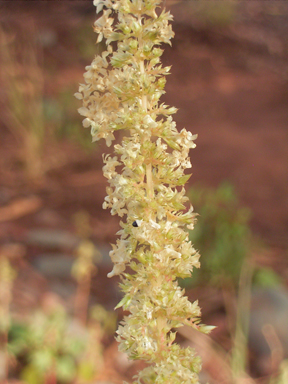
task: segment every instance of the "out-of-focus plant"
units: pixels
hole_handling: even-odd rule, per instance
[[[253,286],[258,287],[264,288],[273,287],[278,287],[285,284],[284,279],[271,268],[269,267],[258,266],[255,268],[255,272],[253,278]]]
[[[71,273],[77,282],[77,289],[75,299],[75,316],[85,325],[87,321],[89,298],[91,285],[91,279],[93,275],[96,275],[97,271],[96,263],[101,260],[101,255],[95,246],[93,242],[88,239],[91,233],[90,218],[87,212],[81,211],[74,216],[74,221],[77,233],[81,240],[79,245],[76,250],[76,259],[72,267]]]
[[[184,286],[200,284],[209,284],[223,288],[223,293],[227,319],[232,342],[232,348],[227,359],[231,373],[231,379],[234,384],[255,383],[248,373],[248,362],[249,351],[248,344],[250,309],[251,292],[252,286],[265,287],[273,287],[281,285],[282,281],[280,276],[271,269],[255,264],[250,256],[255,246],[249,226],[249,219],[251,215],[248,209],[241,207],[231,184],[224,182],[216,189],[200,187],[195,187],[189,191],[189,195],[199,213],[197,226],[194,231],[190,233],[190,237],[196,247],[204,250],[205,256],[202,261],[201,269],[194,272],[192,277],[181,282]],[[273,384],[278,382],[272,380]]]
[[[4,369],[0,373],[0,380],[5,380],[8,378],[9,366],[8,338],[8,335],[11,324],[10,306],[12,299],[12,294],[13,284],[17,274],[11,263],[11,259],[15,254],[15,249],[11,249],[11,246],[2,246],[0,249],[0,358],[3,363],[1,365]]]
[[[0,24],[0,40],[1,52],[0,56],[1,68],[1,78],[2,86],[4,90],[0,118],[5,125],[14,135],[22,152],[21,159],[28,177],[34,181],[38,181],[43,176],[44,170],[42,153],[45,136],[45,126],[43,116],[43,86],[44,82],[43,75],[40,64],[40,52],[36,38],[36,30],[30,22],[28,30],[22,30],[17,34],[11,30],[5,30],[4,26]]]
[[[114,156],[104,156],[104,176],[110,181],[103,208],[111,208],[111,214],[126,218],[121,223],[122,228],[118,233],[120,237],[110,254],[115,267],[108,276],[121,275],[121,287],[125,295],[116,308],[122,307],[130,312],[117,331],[121,350],[126,351],[130,359],[142,359],[150,365],[138,374],[135,383],[156,384],[196,384],[201,366],[200,359],[191,348],[182,349],[175,341],[176,335],[175,329],[185,324],[207,333],[214,327],[200,325],[200,310],[197,301],[191,304],[178,284],[177,277],[189,277],[194,267],[199,267],[199,256],[189,240],[186,228],[193,229],[194,215],[192,207],[186,207],[185,184],[190,176],[184,173],[191,165],[188,155],[190,149],[195,147],[194,141],[197,136],[183,128],[179,133],[171,116],[177,110],[159,102],[166,83],[165,76],[169,73],[170,67],[162,67],[160,60],[163,51],[159,46],[163,43],[170,43],[173,33],[169,22],[172,18],[169,12],[159,10],[161,0],[93,0],[98,12],[104,11],[95,23],[95,31],[98,35],[98,42],[104,41],[107,49],[95,58],[84,74],[85,84],[80,85],[79,92],[74,95],[84,103],[78,112],[84,116],[83,125],[90,128],[94,142],[104,137],[109,148],[115,138],[114,132],[124,130],[131,135],[123,138],[122,143],[114,146]],[[127,264],[131,272],[124,272]]]
[[[273,287],[281,285],[281,279],[276,273],[269,269],[256,266],[252,259],[246,258],[243,263],[240,274],[237,293],[235,318],[229,320],[234,323],[232,335],[232,348],[229,354],[228,360],[230,364],[231,374],[233,384],[254,383],[248,372],[249,358],[249,350],[248,346],[249,330],[251,303],[252,287],[256,285],[264,287]],[[288,379],[288,367],[287,360],[283,360],[283,352],[280,340],[275,332],[273,325],[267,323],[262,329],[262,333],[268,343],[271,350],[271,367],[274,372],[271,375],[269,384],[285,384]],[[258,274],[262,277],[255,283],[255,278]],[[231,316],[231,312],[226,315]],[[266,379],[268,383],[269,378]]]
[[[117,319],[116,314],[108,311],[101,305],[97,304],[92,306],[89,311],[87,330],[89,334],[89,338],[86,346],[85,353],[83,354],[78,366],[78,377],[79,381],[84,380],[92,380],[104,367],[102,339],[115,333],[116,327],[116,321]]]
[[[245,258],[251,250],[251,234],[249,226],[250,211],[246,208],[240,207],[236,194],[232,185],[225,182],[215,189],[204,187],[193,187],[189,192],[189,197],[199,213],[197,224],[194,230],[190,232],[190,240],[194,243],[196,248],[202,250],[205,254],[201,264],[201,269],[194,272],[192,277],[183,282],[184,285],[203,284],[209,284],[220,286],[233,283],[235,287],[238,283],[239,277],[242,265]]]
[[[241,382],[243,380],[247,377],[248,353],[249,353],[248,346],[249,321],[250,315],[251,293],[252,283],[252,279],[254,272],[254,264],[246,258],[242,265],[239,278],[238,291],[237,304],[235,320],[235,327],[233,341],[233,346],[230,355],[230,363],[233,379],[235,383]],[[228,312],[226,316],[230,316]]]
[[[77,378],[80,382],[82,379],[89,380],[93,379],[103,366],[102,349],[102,345],[101,341],[105,334],[111,332],[111,327],[115,332],[115,316],[110,314],[100,305],[94,305],[89,311],[89,300],[91,285],[91,280],[92,276],[97,274],[97,268],[96,264],[101,260],[101,255],[91,240],[89,240],[92,230],[90,223],[90,217],[88,213],[84,211],[79,211],[74,216],[74,223],[77,233],[81,240],[79,245],[76,250],[76,259],[72,267],[72,275],[77,282],[77,288],[75,297],[74,308],[75,316],[87,329],[89,336],[84,353],[78,365],[78,374]]]
[[[106,50],[106,46],[104,41],[102,41],[102,44],[97,44],[95,47],[95,35],[90,35],[91,29],[91,20],[86,20],[86,22],[82,23],[81,26],[75,35],[75,36],[77,47],[81,60],[89,60],[90,62],[91,56],[102,54],[101,53]]]
[[[72,89],[75,89],[75,85],[71,84],[63,88],[53,97],[46,97],[44,100],[44,113],[45,121],[52,126],[55,139],[59,141],[66,139],[79,145],[88,152],[94,147],[91,142],[81,128],[80,121],[80,117],[77,113],[76,106],[77,101],[73,96]]]
[[[97,267],[95,264],[95,256],[101,257],[94,244],[89,240],[82,240],[76,251],[76,259],[72,267],[72,275],[77,282],[77,290],[75,300],[75,314],[77,318],[81,320],[83,324],[86,324],[87,319],[88,305],[89,298],[91,286],[91,277],[97,273]]]
[[[22,367],[20,375],[23,380],[29,384],[64,383],[70,382],[77,377],[77,363],[85,349],[88,339],[88,335],[81,328],[78,335],[73,326],[73,324],[69,318],[65,309],[59,302],[58,304],[49,305],[41,311],[36,312],[27,322],[18,323],[14,323],[9,335],[9,350],[16,356]]]
[[[22,322],[16,321],[13,322],[9,333],[9,352],[14,355],[17,359],[18,364],[17,369],[20,373],[20,378],[24,381],[30,384],[48,384],[79,382],[87,382],[94,379],[103,367],[102,340],[105,335],[115,331],[116,317],[107,311],[100,304],[91,308],[91,314],[85,327],[70,317],[63,306],[52,298],[48,300],[48,305],[46,304],[29,318]]]

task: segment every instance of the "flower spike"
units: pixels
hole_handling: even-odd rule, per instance
[[[119,130],[126,132],[122,142],[114,146],[114,154],[105,155],[103,171],[109,183],[103,207],[111,209],[111,214],[122,217],[120,236],[110,253],[114,267],[108,276],[121,275],[121,286],[124,296],[116,308],[122,307],[131,313],[125,316],[116,333],[120,351],[126,351],[130,359],[142,359],[150,365],[136,375],[134,383],[151,384],[198,384],[198,374],[201,368],[201,360],[191,348],[182,349],[175,341],[176,329],[186,324],[208,334],[212,329],[200,324],[200,309],[197,301],[191,304],[176,279],[189,277],[194,267],[199,268],[199,255],[189,240],[188,229],[193,229],[195,218],[192,207],[188,208],[184,185],[191,175],[184,172],[191,167],[188,150],[195,147],[194,140],[198,137],[185,129],[178,131],[172,116],[178,109],[160,103],[160,98],[164,93],[166,79],[171,67],[163,67],[160,59],[163,51],[160,47],[164,43],[170,44],[174,35],[170,23],[172,17],[170,13],[160,9],[161,0],[94,0],[97,13],[103,12],[94,25],[94,30],[98,35],[97,41],[106,43],[106,50],[95,58],[84,74],[85,83],[80,85],[76,97],[84,102],[78,113],[84,116],[83,127],[90,127],[93,141],[104,139],[109,148]],[[125,272],[127,265],[132,272]]]

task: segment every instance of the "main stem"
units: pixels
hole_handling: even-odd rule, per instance
[[[146,174],[147,192],[147,196],[151,199],[155,198],[154,197],[154,190],[152,174],[152,165],[153,164],[150,163],[146,164]],[[148,111],[148,104],[147,95],[142,94],[142,106],[143,110]],[[145,65],[144,60],[140,60],[140,72],[142,75],[145,74]],[[143,45],[142,39],[139,39],[139,49],[141,52]],[[140,25],[142,24],[141,17],[142,16],[138,16],[138,21]]]
[[[151,199],[153,199],[154,195],[154,189],[152,175],[152,164],[150,163],[146,165],[146,174],[147,192],[147,196]]]

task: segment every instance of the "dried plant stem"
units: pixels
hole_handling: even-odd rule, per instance
[[[91,286],[91,276],[90,274],[85,277],[86,278],[80,279],[82,280],[78,282],[77,287],[74,304],[75,312],[76,317],[80,320],[82,324],[86,325],[87,321],[88,306],[89,302],[89,298]]]

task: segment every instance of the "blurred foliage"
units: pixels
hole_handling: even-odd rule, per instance
[[[277,287],[281,285],[284,286],[284,281],[279,274],[278,274],[272,269],[268,267],[258,267],[255,271],[253,278],[253,286],[262,287],[262,288]]]
[[[202,285],[207,284],[222,286],[226,283],[231,284],[232,281],[236,286],[238,281],[243,261],[249,253],[251,245],[251,234],[248,223],[251,215],[249,210],[240,206],[233,187],[230,183],[224,182],[217,189],[213,189],[205,187],[195,187],[187,193],[194,207],[195,211],[199,214],[197,222],[193,231],[190,231],[190,239],[197,250],[200,250],[201,256],[201,269],[194,269],[191,278],[185,279],[183,283],[184,286],[198,284]]]
[[[5,377],[0,376],[0,381],[7,378],[9,367],[14,376],[29,384],[35,384],[85,382],[93,381],[103,367],[103,338],[113,334],[116,328],[116,314],[108,312],[100,304],[89,307],[90,292],[92,275],[97,273],[96,263],[100,261],[101,255],[89,238],[91,233],[90,218],[88,213],[81,211],[75,215],[75,226],[81,240],[76,250],[76,259],[73,265],[72,274],[77,283],[76,294],[73,298],[75,306],[73,315],[71,315],[58,296],[48,292],[43,298],[40,308],[27,317],[12,317],[10,311],[10,305],[12,301],[13,285],[17,272],[12,266],[10,260],[17,254],[21,255],[21,247],[13,246],[1,246],[0,251],[0,340],[5,340],[5,345],[0,345],[5,358],[6,370]]]
[[[90,216],[88,212],[82,210],[74,214],[73,219],[76,232],[78,236],[82,239],[76,250],[75,256],[76,256],[75,262],[73,264],[71,272],[73,278],[80,284],[83,280],[90,279],[93,274],[94,276],[97,272],[96,264],[100,263],[102,259],[102,255],[92,241],[89,239],[93,231],[90,222]]]
[[[83,128],[81,121],[77,112],[78,105],[77,101],[73,95],[77,86],[76,84],[72,84],[71,86],[61,89],[55,98],[45,98],[44,103],[44,113],[45,119],[49,124],[53,126],[55,137],[58,140],[68,139],[82,146],[85,150],[90,151],[96,147],[92,145],[91,138],[88,131]]]
[[[1,21],[0,26],[0,81],[2,85],[2,91],[0,95],[1,114],[0,121],[15,137],[15,144],[18,148],[19,158],[18,162],[24,170],[27,179],[40,184],[46,172],[57,163],[57,159],[47,158],[47,154],[51,154],[46,148],[55,146],[55,140],[68,139],[80,145],[85,150],[89,151],[96,147],[91,143],[91,135],[82,127],[81,118],[77,112],[78,103],[73,95],[78,88],[78,84],[71,82],[67,85],[62,85],[55,81],[53,92],[47,93],[47,79],[53,78],[51,71],[56,71],[59,63],[51,60],[52,55],[47,57],[47,38],[58,40],[51,31],[45,32],[37,29],[32,17],[29,21],[29,27],[24,27],[20,22],[14,30],[5,21]],[[75,47],[87,50],[90,59],[92,50],[95,51],[94,41],[97,37],[90,33],[91,43],[83,40],[88,28],[88,24],[80,28],[79,36],[75,37]]]
[[[231,24],[234,20],[236,15],[237,9],[237,1],[224,0],[222,1],[208,1],[204,0],[197,1],[189,0],[185,0],[185,11],[192,15],[193,23],[194,25],[201,24],[205,27],[214,26],[225,26]]]
[[[29,28],[17,32],[7,29],[1,22],[0,27],[0,41],[1,53],[0,57],[1,69],[0,78],[6,93],[3,94],[1,119],[4,124],[13,134],[21,149],[21,159],[28,177],[34,180],[38,179],[43,175],[44,171],[42,154],[45,137],[45,127],[43,115],[43,95],[44,79],[43,72],[41,68],[41,51],[35,37],[37,35],[35,27],[33,23],[29,24]]]
[[[12,291],[14,282],[17,276],[17,272],[13,265],[14,260],[21,257],[25,254],[24,247],[18,244],[3,244],[0,248],[0,382],[4,381],[7,377],[9,369],[8,337],[9,330],[11,325],[11,313],[10,308],[13,297]]]
[[[235,288],[238,284],[240,274],[245,258],[250,256],[253,244],[252,234],[249,226],[249,222],[251,215],[249,209],[240,206],[238,199],[233,186],[229,182],[224,182],[216,189],[200,186],[196,186],[188,192],[190,200],[197,214],[197,222],[194,229],[189,233],[190,239],[196,249],[200,251],[201,256],[200,260],[201,264],[201,269],[194,269],[191,277],[181,281],[181,285],[185,287],[196,285],[203,285],[207,284],[220,287],[233,284]],[[272,287],[285,284],[283,280],[272,268],[256,265],[253,274],[252,285],[260,287]]]
[[[93,315],[85,327],[69,316],[65,308],[59,303],[53,303],[36,312],[26,321],[12,323],[9,333],[9,352],[17,358],[18,368],[22,380],[30,384],[38,384],[45,383],[49,377],[55,377],[58,383],[70,383],[76,379],[88,381],[92,380],[101,369],[103,364],[102,357],[102,338],[108,330],[114,332],[116,325],[116,318],[99,305],[91,308]]]
[[[77,336],[76,332],[72,330],[71,323],[69,328],[69,320],[65,309],[59,305],[48,313],[37,311],[31,318],[27,324],[24,323],[12,324],[9,334],[9,349],[22,363],[23,367],[21,371],[20,377],[28,383],[33,384],[45,382],[47,375],[51,376],[54,374],[57,379],[61,383],[72,381],[76,376],[76,363],[85,349],[85,345],[86,341],[82,334]]]
[[[12,266],[9,260],[4,253],[2,255],[0,250],[0,335],[8,331],[10,324],[10,309],[9,309],[12,298],[12,289],[14,280],[16,276],[16,271]]]
[[[79,283],[87,278],[87,276],[91,276],[97,273],[97,268],[94,262],[95,261],[99,262],[101,259],[101,255],[100,253],[92,242],[88,240],[82,240],[76,251],[76,259],[72,267],[71,273],[73,278]]]
[[[105,334],[110,335],[114,334],[116,328],[117,316],[115,312],[110,312],[105,310],[105,308],[101,305],[97,304],[97,305],[92,306],[90,310],[90,314],[89,318],[93,321],[95,321],[102,325],[101,326]]]
[[[77,33],[75,36],[76,41],[77,49],[81,58],[86,61],[86,60],[90,62],[91,61],[91,57],[101,54],[101,52],[105,50],[106,46],[105,46],[104,42],[101,44],[96,44],[97,36],[97,34],[93,33],[91,33],[92,31],[93,26],[92,25],[94,21],[90,22],[83,23],[79,29],[78,28]]]
[[[91,225],[91,220],[90,216],[88,212],[84,210],[80,210],[75,213],[72,218],[76,232],[79,237],[83,239],[87,239],[88,238],[92,235],[93,231],[93,229]]]
[[[231,335],[232,345],[229,355],[229,365],[234,382],[248,379],[247,371],[249,351],[248,346],[249,316],[252,287],[274,287],[283,284],[281,277],[270,268],[254,264],[251,258],[252,245],[255,245],[249,225],[251,214],[247,208],[241,207],[233,186],[229,182],[224,182],[215,189],[201,186],[195,187],[187,193],[198,215],[197,222],[194,229],[190,233],[190,239],[196,248],[201,254],[201,269],[194,269],[191,277],[180,282],[181,286],[188,287],[199,285],[210,285],[221,288],[226,298],[225,307]],[[285,359],[281,366],[281,371],[276,381],[273,381],[269,384],[284,384],[287,377],[287,364]],[[225,292],[232,292],[237,293],[237,307],[232,306]]]
[[[86,324],[88,312],[92,276],[97,274],[98,270],[96,264],[100,262],[103,257],[94,244],[89,238],[92,232],[92,228],[90,222],[90,215],[85,211],[79,211],[73,216],[76,232],[82,240],[75,251],[76,258],[73,264],[71,272],[72,276],[77,282],[77,288],[74,303],[75,316],[84,324]]]
[[[225,305],[228,319],[236,324],[230,330],[232,338],[232,347],[230,353],[229,359],[233,380],[234,383],[240,382],[247,377],[248,359],[249,352],[248,345],[249,324],[250,314],[252,280],[254,272],[254,263],[249,258],[245,258],[242,265],[240,273],[237,294],[237,304],[235,314],[235,320],[233,320],[233,313],[231,310],[231,306],[226,297],[226,301]],[[229,319],[230,315],[231,319]]]
[[[44,100],[44,114],[45,118],[54,128],[55,137],[59,140],[68,139],[80,145],[85,150],[88,152],[95,150],[95,142],[93,145],[89,132],[83,128],[81,117],[77,111],[79,107],[79,102],[74,96],[75,91],[78,89],[78,84],[72,82],[56,90],[56,94],[52,97],[46,97]],[[101,53],[105,48],[105,44],[101,44],[95,45],[97,35],[92,33],[92,22],[85,22],[87,23],[82,23],[75,36],[71,36],[74,41],[73,43],[77,50],[79,57],[85,61],[96,55]]]

